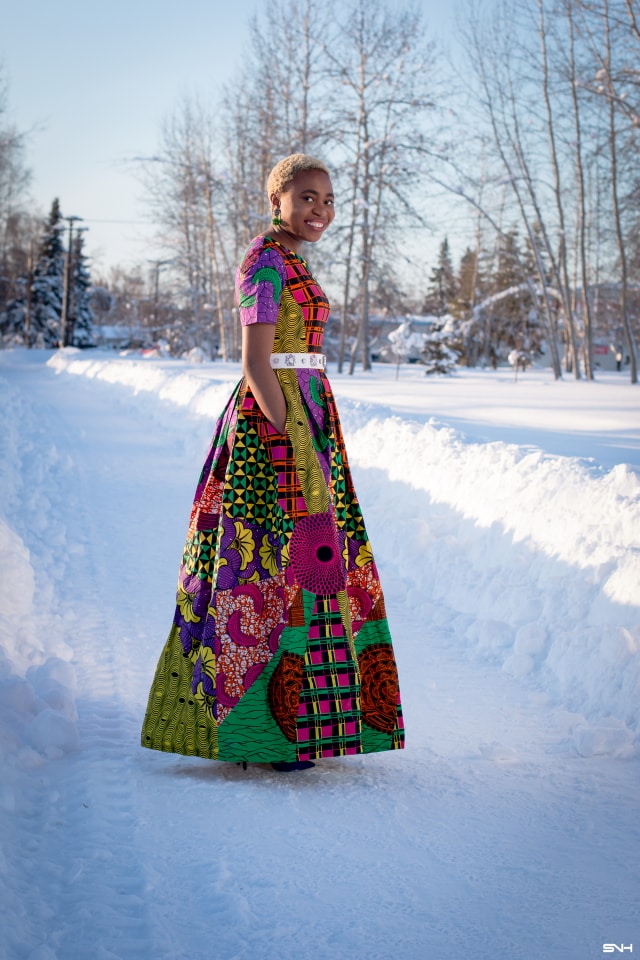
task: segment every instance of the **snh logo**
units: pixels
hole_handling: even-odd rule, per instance
[[[603,953],[624,953],[626,952],[633,953],[633,944],[626,945],[622,944],[603,944]]]

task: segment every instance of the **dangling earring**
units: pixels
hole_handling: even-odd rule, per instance
[[[276,207],[273,212],[272,221],[273,226],[277,227],[281,225],[281,209],[278,207]]]

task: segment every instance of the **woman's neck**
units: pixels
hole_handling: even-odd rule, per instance
[[[291,235],[277,227],[273,227],[266,231],[264,235],[276,241],[297,255],[300,255],[300,249],[304,241]]]

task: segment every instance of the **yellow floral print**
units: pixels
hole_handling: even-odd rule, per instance
[[[215,701],[215,699],[212,695],[205,693],[202,682],[201,680],[197,686],[194,696],[195,701],[205,710],[208,715],[210,720],[217,726],[217,722],[214,716],[213,710]]]
[[[368,540],[360,546],[355,562],[358,567],[362,567],[373,561],[373,555],[370,543]]]
[[[216,676],[216,657],[212,648],[203,644],[200,653],[200,657],[202,670],[215,682]]]
[[[240,570],[244,570],[252,560],[255,547],[255,541],[251,530],[245,528],[241,521],[235,521],[235,527],[236,535],[230,543],[230,547],[238,551],[240,558]]]
[[[269,572],[271,576],[275,576],[278,572],[277,559],[277,547],[274,546],[269,542],[268,535],[265,534],[262,539],[262,545],[259,550],[259,555],[264,568]]]
[[[196,596],[195,592],[187,592],[181,584],[178,589],[177,603],[182,617],[188,623],[197,623],[202,619],[194,613],[193,604]]]
[[[238,577],[238,583],[241,584],[255,583],[260,582],[260,578],[259,574],[256,569],[253,574],[249,577],[245,578]]]

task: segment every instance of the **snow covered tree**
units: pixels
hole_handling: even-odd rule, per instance
[[[71,287],[69,317],[65,340],[67,345],[82,347],[94,345],[93,326],[94,319],[90,303],[91,297],[90,293],[91,281],[86,257],[84,253],[84,238],[82,233],[78,232],[73,239],[71,255]]]
[[[35,267],[31,292],[31,309],[29,339],[29,344],[46,347],[54,346],[58,341],[59,336],[64,284],[65,255],[62,240],[62,217],[57,197],[53,202],[41,241],[38,260]]]
[[[525,351],[514,349],[509,353],[507,358],[514,370],[514,378],[517,382],[518,370],[523,372],[531,365],[532,361],[530,354]]]
[[[452,373],[459,359],[459,354],[450,344],[450,336],[444,329],[424,335],[424,344],[421,350],[423,361],[426,367],[425,374],[447,374]]]
[[[410,321],[406,321],[397,328],[391,331],[387,336],[392,346],[393,352],[396,357],[396,380],[398,377],[400,364],[406,362],[411,357],[419,357],[425,342],[425,334],[413,332]]]

